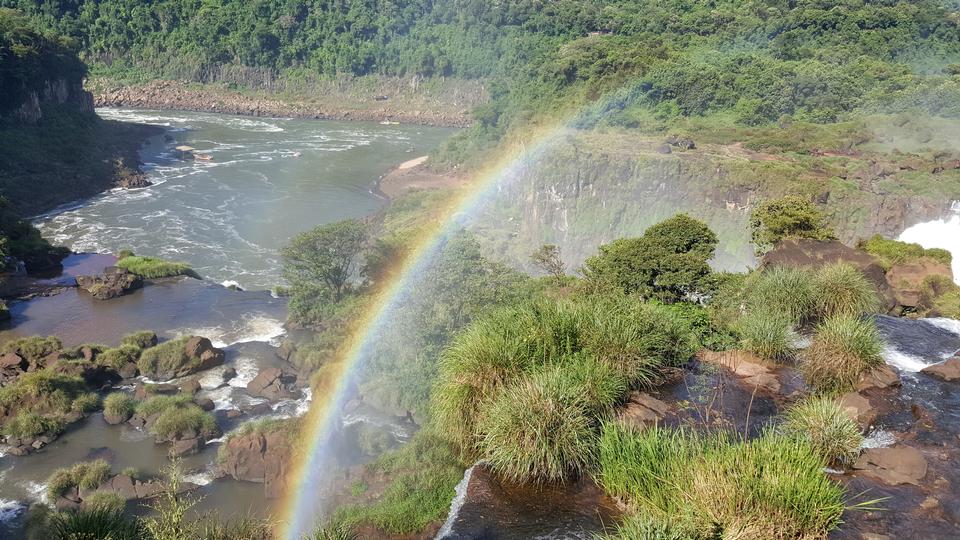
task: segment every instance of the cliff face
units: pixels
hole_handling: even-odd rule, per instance
[[[35,125],[39,123],[44,115],[44,110],[53,107],[64,107],[75,112],[94,114],[94,102],[92,94],[84,90],[82,79],[61,77],[42,81],[37,88],[25,90],[25,95],[18,105],[5,115],[16,123]],[[0,115],[2,121],[4,115]]]
[[[666,148],[661,140],[630,133],[573,133],[532,162],[499,183],[495,199],[474,227],[482,239],[506,260],[529,268],[529,254],[541,243],[557,243],[570,270],[575,270],[602,244],[621,237],[638,236],[651,225],[682,211],[707,223],[720,237],[713,267],[724,270],[742,270],[755,264],[749,229],[749,215],[757,201],[793,193],[809,196],[821,203],[842,240],[849,243],[878,233],[891,238],[912,224],[946,216],[952,199],[960,198],[960,174],[926,173],[923,181],[918,181],[914,169],[892,190],[896,175],[875,173],[880,167],[871,159],[850,159],[836,166],[837,159],[753,152],[738,145],[698,145],[693,149]],[[929,179],[937,180],[938,191],[917,192],[912,186],[929,185]]]

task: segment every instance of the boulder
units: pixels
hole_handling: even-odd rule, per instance
[[[191,373],[206,370],[223,364],[225,357],[224,350],[214,347],[208,338],[197,336],[193,336],[185,344],[184,354],[192,360],[200,360],[196,367],[190,370]],[[181,376],[189,373],[180,373]]]
[[[639,427],[646,427],[658,424],[671,410],[670,405],[653,397],[646,393],[634,391],[630,394],[627,402],[618,415],[617,419],[621,424]]]
[[[231,380],[237,376],[237,370],[233,367],[226,367],[223,372],[222,377],[223,382],[227,382]]]
[[[255,378],[248,383],[247,390],[251,395],[263,397],[273,400],[294,398],[298,395],[296,387],[297,375],[275,367],[262,369]]]
[[[877,414],[870,402],[866,397],[856,392],[849,392],[841,397],[839,401],[840,406],[849,417],[863,426],[867,426],[871,425]]]
[[[88,292],[95,298],[101,300],[106,300],[122,296],[143,286],[142,278],[122,268],[112,266],[105,269],[103,274],[88,276],[77,276],[76,280],[78,287]]]
[[[726,368],[739,378],[743,384],[752,389],[758,388],[772,394],[779,393],[781,386],[778,378],[771,368],[767,366],[765,361],[749,352],[740,350],[733,350],[718,352],[703,350],[697,354],[697,358],[702,362],[714,364]]]
[[[955,356],[941,363],[923,369],[922,372],[926,374],[942,380],[951,382],[960,380],[960,357]]]
[[[885,271],[878,259],[866,252],[849,247],[837,240],[826,241],[798,238],[789,238],[783,240],[761,259],[761,267],[782,266],[816,269],[826,265],[840,262],[852,265],[861,271],[869,281],[877,287],[887,309],[892,311],[899,305],[887,279]]]
[[[180,387],[180,392],[189,395],[193,395],[200,391],[201,386],[198,380],[194,378],[192,378],[183,382]]]
[[[170,448],[170,452],[173,456],[180,457],[188,455],[192,455],[198,453],[204,445],[204,441],[198,437],[184,439],[174,441]]]
[[[886,278],[898,303],[902,306],[915,309],[920,306],[922,298],[921,290],[925,280],[938,275],[952,282],[953,276],[952,271],[949,265],[928,257],[924,257],[908,262],[895,265],[887,271]]]
[[[126,422],[130,419],[132,415],[128,414],[118,415],[114,415],[104,412],[103,415],[105,422],[111,425],[117,425]]]
[[[927,474],[927,463],[921,452],[915,448],[906,446],[884,448],[875,448],[865,450],[854,464],[853,468],[890,485],[908,484],[919,485],[921,481]]]
[[[897,387],[901,384],[899,376],[896,371],[888,365],[884,364],[863,376],[856,388],[860,392],[872,388],[883,389],[893,387]]]
[[[233,437],[227,440],[220,453],[220,467],[223,473],[238,480],[263,483],[266,497],[275,498],[283,494],[287,472],[290,463],[291,449],[290,437],[285,429],[275,431],[255,432]]]
[[[136,363],[132,362],[126,362],[118,371],[119,376],[125,379],[131,379],[137,376],[138,370]]]
[[[216,407],[214,402],[210,398],[204,397],[194,398],[194,403],[198,405],[201,409],[208,412],[213,411]]]

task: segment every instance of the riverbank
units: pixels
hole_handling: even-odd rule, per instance
[[[143,83],[130,83],[104,78],[93,78],[87,82],[87,87],[94,95],[95,107],[125,107],[219,113],[260,117],[285,117],[353,121],[371,121],[443,127],[466,127],[472,123],[471,109],[487,100],[486,90],[481,82],[448,79],[422,82],[415,79],[370,77],[316,81],[299,86],[285,85],[283,91],[247,90],[228,85],[203,84],[172,80],[156,80]]]
[[[375,189],[382,195],[392,200],[410,191],[436,189],[443,190],[460,188],[467,183],[471,175],[456,170],[440,172],[431,169],[428,164],[428,156],[423,156],[402,163],[380,178]]]

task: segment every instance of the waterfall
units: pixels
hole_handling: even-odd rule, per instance
[[[951,215],[940,219],[918,224],[908,228],[901,233],[898,239],[905,242],[917,243],[926,248],[941,248],[950,251],[953,256],[953,266],[954,282],[960,283],[960,200],[953,200],[950,205]]]

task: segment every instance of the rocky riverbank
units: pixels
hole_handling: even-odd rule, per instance
[[[472,123],[470,112],[473,107],[485,101],[485,93],[479,83],[460,82],[458,87],[451,82],[451,88],[432,91],[407,89],[407,85],[376,85],[370,88],[355,88],[348,84],[326,86],[308,94],[282,94],[243,92],[225,86],[193,84],[181,81],[157,80],[142,84],[128,85],[106,80],[95,80],[89,85],[94,94],[94,102],[97,107],[126,107],[220,113],[261,117],[288,117],[330,120],[390,122],[443,127],[466,127]]]

